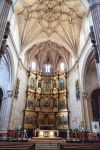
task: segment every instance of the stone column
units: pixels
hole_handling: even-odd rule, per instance
[[[91,102],[91,97],[89,96],[90,95],[84,92],[82,95],[83,100],[84,114],[84,119],[86,126],[89,131],[91,131],[91,124],[93,120],[93,116]]]
[[[0,48],[1,46],[1,45],[4,34],[7,22],[7,18],[9,13],[10,7],[12,3],[11,0],[0,0]]]
[[[4,106],[6,102],[6,97],[3,97],[2,100],[2,104],[0,112],[0,129],[3,130],[4,130],[4,121],[5,117],[4,114],[5,114],[4,111],[5,113]]]
[[[90,130],[90,126],[89,115],[88,104],[87,100],[88,102],[88,94],[84,92],[82,95],[83,100],[84,114],[84,119],[87,130]]]
[[[99,56],[99,63],[96,63],[97,72],[99,83],[99,87],[100,85],[100,0],[88,0],[90,10],[91,16],[92,14],[93,26],[95,37],[97,48],[97,49]]]
[[[100,0],[88,0],[90,7],[90,11],[92,16],[94,29],[95,35],[96,40],[98,49],[99,51],[99,55],[100,53]]]

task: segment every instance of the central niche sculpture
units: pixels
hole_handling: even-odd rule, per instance
[[[49,108],[50,106],[50,101],[47,97],[44,101],[44,107]]]
[[[36,73],[32,73],[30,72],[29,78],[29,82],[27,95],[26,100],[27,98],[26,104],[26,108],[24,111],[24,128],[29,129],[35,129],[39,128],[40,125],[51,125],[55,128],[53,129],[67,129],[69,128],[68,117],[68,106],[66,84],[66,75],[63,73],[59,73],[57,72],[53,74]]]
[[[43,92],[46,93],[50,93],[52,89],[52,85],[51,81],[52,83],[51,76],[45,76],[47,77],[43,77],[42,82],[43,80]]]

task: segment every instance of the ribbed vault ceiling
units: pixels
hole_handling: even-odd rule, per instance
[[[63,61],[66,67],[67,70],[68,68],[68,63],[70,62],[68,62],[70,55],[68,51],[65,51],[67,50],[63,47],[59,46],[60,45],[53,43],[55,42],[47,41],[42,43],[41,43],[37,45],[35,45],[30,49],[27,51],[26,56],[27,61],[28,59],[28,64],[31,64],[33,60],[37,60],[39,68],[41,69],[45,63],[47,59],[49,59],[51,64],[52,64],[54,69],[56,70],[59,62],[61,60]]]
[[[40,41],[44,39],[44,41],[49,40],[53,41],[54,42],[59,43],[59,41],[65,45],[67,50],[75,55],[77,54],[77,50],[79,41],[79,37],[81,26],[82,21],[83,17],[85,14],[85,9],[80,0],[18,0],[18,1],[15,6],[15,10],[17,13],[19,28],[19,30],[21,42],[22,51],[23,50],[30,45],[35,41]]]

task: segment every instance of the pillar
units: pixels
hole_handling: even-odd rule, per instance
[[[2,40],[4,35],[7,22],[8,15],[9,13],[10,7],[12,3],[11,0],[0,0],[0,48],[1,46]]]
[[[98,53],[99,57],[99,63],[96,63],[97,75],[98,75],[99,87],[100,85],[100,0],[88,0],[90,10],[91,16],[92,14],[93,26],[95,37],[97,48]]]
[[[88,102],[88,94],[87,93],[83,93],[82,95],[83,99],[83,103],[84,111],[84,117],[85,125],[88,131],[89,129],[90,131],[90,126],[89,115],[88,104],[87,100]]]
[[[85,92],[83,93],[82,94],[83,101],[84,113],[84,119],[86,127],[88,131],[91,131],[91,125],[93,120],[92,109],[91,103],[91,99],[90,95]]]

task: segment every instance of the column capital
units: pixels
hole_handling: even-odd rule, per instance
[[[2,100],[6,100],[6,97],[3,97]]]
[[[12,0],[5,0],[5,2],[11,5],[12,4]]]
[[[89,4],[89,5],[96,4],[100,4],[100,0],[87,0]]]
[[[83,92],[82,95],[82,97],[84,100],[87,99],[88,95],[86,92]]]
[[[89,5],[89,9],[90,11],[98,5],[100,5],[100,1],[98,0],[92,1],[94,0],[88,0]]]
[[[12,97],[13,93],[13,91],[11,90],[9,90],[7,91],[8,97]]]

